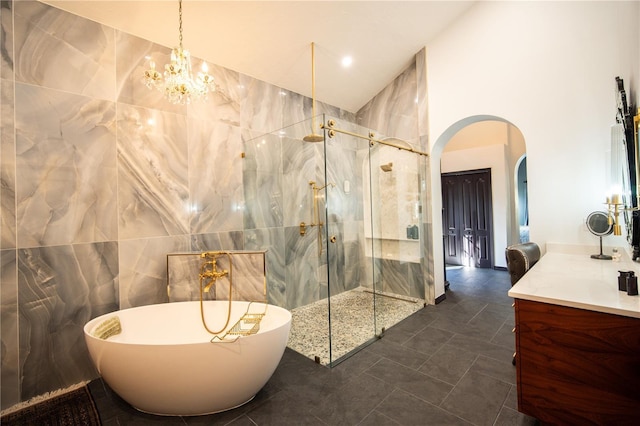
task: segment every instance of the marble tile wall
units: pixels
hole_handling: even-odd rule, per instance
[[[266,252],[230,251],[226,250],[215,257],[217,271],[227,271],[227,274],[217,279],[207,292],[202,291],[202,300],[230,300],[229,295],[231,290],[231,300],[267,302],[266,269]],[[200,252],[194,253],[168,253],[167,258],[167,283],[170,302],[176,302],[200,300],[200,273],[204,261],[209,259],[203,259]],[[205,279],[201,284],[205,287],[211,282]],[[209,265],[205,270],[211,270]]]
[[[370,282],[381,291],[425,299],[433,303],[428,293],[429,283],[433,283],[433,259],[430,253],[433,242],[431,220],[427,215],[429,209],[425,208],[431,201],[427,183],[430,165],[427,157],[391,152],[385,147],[377,147],[378,151],[372,154],[371,191],[374,195],[373,204],[383,203],[383,207],[371,209],[371,215],[365,213],[365,223],[374,222],[373,235],[377,240],[362,239],[369,245],[363,249],[370,257],[373,252],[373,267],[364,271],[367,276],[366,282]],[[407,142],[415,149],[428,152],[427,140],[426,67],[426,53],[424,49],[416,55],[416,61],[362,108],[357,113],[356,121],[359,126],[376,130],[375,137],[383,140],[387,137],[397,138]],[[403,241],[402,233],[408,224],[419,226],[420,236],[418,244],[414,248],[412,242]],[[394,162],[394,169],[390,174],[379,173],[378,165]],[[417,185],[416,192],[398,188],[413,184],[415,179]],[[406,249],[407,244],[411,244],[412,248]],[[367,229],[364,234],[372,234]],[[412,183],[406,182],[409,176]],[[409,155],[416,158],[405,158]],[[379,237],[385,238],[380,242]]]
[[[320,144],[300,144],[296,138],[268,137],[266,150],[257,144],[256,137],[310,117],[312,100],[215,65],[209,67],[221,90],[211,95],[208,103],[175,107],[139,83],[149,55],[161,64],[170,56],[167,48],[34,1],[1,1],[0,92],[0,208],[0,276],[2,368],[1,409],[38,395],[96,377],[84,344],[82,327],[90,318],[118,309],[168,301],[166,253],[225,249],[232,250],[266,251],[268,299],[274,304],[292,308],[360,284],[372,267],[367,264],[361,240],[363,225],[361,167],[365,152],[350,141],[336,148],[325,161]],[[406,105],[416,71],[411,69],[362,112],[371,123],[385,125],[384,132],[414,140],[417,136]],[[329,182],[337,184],[326,192],[330,208],[329,232],[338,236],[338,244],[322,243],[329,256],[318,256],[316,231],[300,237],[299,221],[308,220],[309,180],[324,182],[325,163]],[[354,123],[357,115],[319,102],[318,111]],[[402,120],[400,127],[383,120],[393,110],[389,120]],[[344,193],[345,181],[350,181],[350,193]]]

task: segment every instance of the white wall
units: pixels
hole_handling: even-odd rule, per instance
[[[479,2],[461,19],[427,47],[427,67],[431,155],[432,164],[438,164],[443,145],[461,127],[480,116],[499,117],[514,124],[523,134],[527,150],[531,240],[544,246],[548,242],[575,244],[594,244],[593,236],[584,229],[583,221],[590,212],[602,208],[606,187],[606,154],[610,138],[610,126],[615,122],[615,76],[621,76],[632,99],[637,99],[636,90],[640,76],[639,63],[638,2]],[[441,202],[439,169],[432,167],[434,233],[441,228]],[[436,297],[444,292],[441,275],[436,267]],[[435,246],[434,255],[436,265],[442,264],[442,248]]]

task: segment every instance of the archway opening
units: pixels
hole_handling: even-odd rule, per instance
[[[524,235],[528,240],[528,202],[525,189],[519,182],[526,182],[526,149],[523,135],[515,125],[501,117],[489,116],[468,117],[453,124],[438,139],[432,151],[432,161],[440,163],[439,187],[433,187],[434,202],[442,208],[443,264],[462,259],[457,263],[467,266],[476,266],[506,269],[505,248],[521,241],[521,231],[525,231]],[[451,178],[444,181],[445,177],[458,174],[463,175],[482,170],[489,172],[490,187],[486,198],[491,204],[478,207],[479,184],[487,185],[486,179],[474,181],[464,178],[462,185],[468,185],[460,190],[465,198],[455,205],[451,204],[452,195],[443,193],[443,188],[449,191]],[[451,208],[458,208],[464,210],[452,215]],[[488,216],[483,208],[489,208],[492,215]],[[475,195],[469,189],[478,190]]]

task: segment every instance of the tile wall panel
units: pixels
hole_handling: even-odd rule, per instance
[[[153,109],[136,107],[124,104],[118,104],[118,199],[119,237],[125,239],[185,234],[189,232],[190,210],[188,179],[187,123],[185,116]]]
[[[115,108],[114,103],[102,100],[32,85],[16,83],[15,103],[16,153],[16,193],[18,229],[18,247],[31,247],[113,240],[117,239],[117,216],[114,201],[116,197],[116,159]]]
[[[100,99],[115,100],[115,30],[111,28],[35,1],[15,1],[14,6],[14,27],[13,36],[15,52],[14,63],[15,77],[16,81],[78,94]]]

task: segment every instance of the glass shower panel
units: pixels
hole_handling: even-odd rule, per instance
[[[370,185],[369,192],[373,208],[370,211],[371,230],[370,235],[371,256],[374,267],[372,275],[372,283],[375,294],[375,314],[376,334],[381,334],[387,329],[424,306],[425,262],[422,255],[423,242],[421,181],[424,179],[425,159],[416,153],[384,144],[372,144],[369,155]],[[384,141],[407,148],[412,148],[407,142],[395,139],[379,138]]]
[[[365,204],[363,179],[368,176],[363,166],[367,161],[369,149],[368,140],[345,133],[337,132],[326,137],[326,180],[329,184],[326,189],[326,199],[328,271],[329,307],[331,335],[331,363],[335,364],[375,338],[374,303],[375,294],[367,277],[372,268],[371,260],[366,255],[365,245],[364,212],[372,209],[371,204]],[[333,119],[341,129],[353,134],[368,134],[368,130],[343,120]]]
[[[292,312],[292,324],[289,342],[290,348],[322,364],[328,364],[330,348],[326,248],[322,243],[326,226],[320,224],[320,220],[324,220],[324,203],[315,196],[325,192],[318,189],[324,183],[324,144],[303,142],[303,137],[311,132],[311,120],[306,120],[280,129],[274,132],[249,139],[245,142],[244,175],[246,197],[245,216],[245,241],[267,251],[267,282],[269,301]],[[277,182],[277,185],[263,186],[262,182]]]

